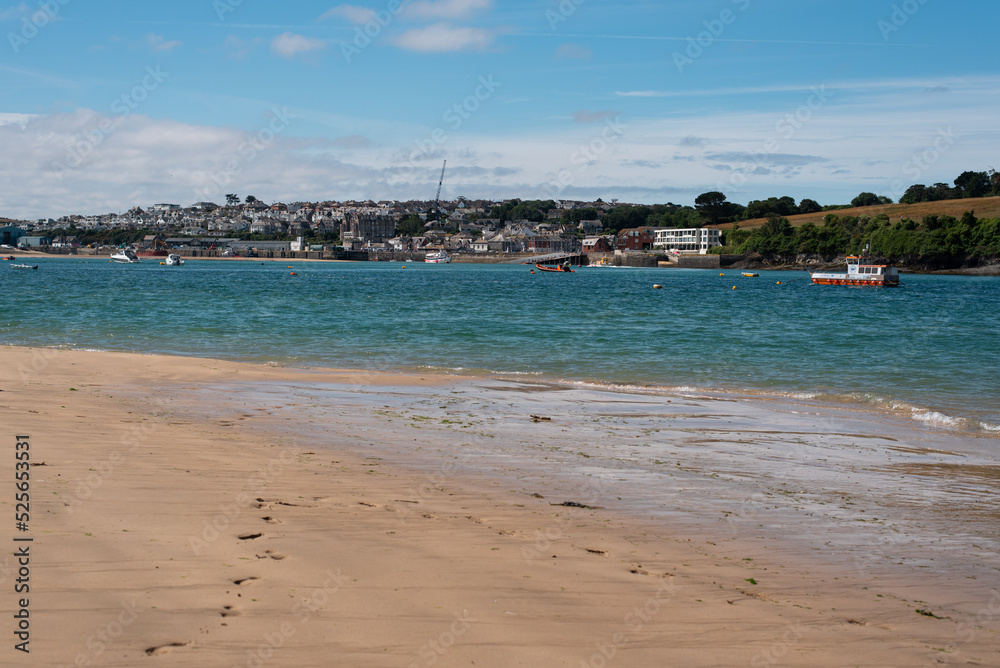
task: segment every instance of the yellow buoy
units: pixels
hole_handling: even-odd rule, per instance
[[[737,286],[733,286],[732,290],[735,290],[733,291],[737,290]]]
[[[776,284],[776,285],[780,285],[782,284],[781,281],[777,281]]]
[[[724,277],[725,275],[724,273],[720,273],[720,277]]]
[[[405,269],[406,268],[405,264],[403,267],[402,265],[402,269]]]

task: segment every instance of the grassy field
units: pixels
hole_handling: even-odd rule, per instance
[[[797,227],[810,222],[822,227],[824,218],[829,212],[841,216],[867,216],[874,217],[881,214],[886,214],[892,222],[902,217],[911,219],[919,223],[925,215],[945,215],[960,218],[965,211],[973,211],[977,218],[993,218],[1000,217],[1000,197],[947,200],[914,204],[896,204],[879,206],[851,208],[847,209],[789,216],[788,219],[793,226]],[[738,222],[741,229],[761,227],[766,221],[766,217]],[[711,226],[722,229],[729,229],[733,224],[728,223]]]

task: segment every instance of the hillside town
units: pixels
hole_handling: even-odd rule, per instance
[[[688,254],[706,254],[711,247],[722,245],[718,229],[696,227],[688,229],[642,226],[624,229],[608,229],[602,219],[620,203],[565,201],[545,203],[550,207],[533,209],[530,217],[517,217],[519,200],[498,201],[459,199],[447,202],[423,201],[334,201],[267,204],[249,195],[244,202],[230,194],[225,205],[202,201],[186,206],[165,202],[102,215],[75,215],[31,221],[0,221],[3,245],[54,252],[70,252],[79,247],[94,246],[95,233],[117,231],[130,232],[136,249],[183,251],[206,249],[234,252],[261,251],[310,251],[335,250],[370,252],[445,251],[458,254],[551,254],[608,253],[616,251],[672,251]],[[505,210],[503,217],[494,217],[498,210]]]

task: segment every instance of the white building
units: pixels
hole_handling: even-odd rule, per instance
[[[709,249],[721,245],[721,231],[717,229],[703,228],[682,229],[672,228],[656,228],[653,248],[657,250],[675,251],[684,254],[707,254]]]

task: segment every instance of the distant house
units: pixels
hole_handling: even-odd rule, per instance
[[[653,245],[655,249],[670,251],[686,254],[706,254],[711,247],[721,246],[721,231],[717,229],[701,228],[682,229],[672,228],[655,228],[655,239]]]
[[[639,228],[630,228],[621,230],[617,236],[617,246],[618,250],[622,250],[639,251],[652,249],[656,238],[654,228],[644,227]]]
[[[48,246],[52,243],[50,237],[38,236],[32,236],[24,235],[18,241],[18,246],[24,248],[39,248],[44,246]]]
[[[607,237],[601,236],[596,237],[588,237],[583,240],[582,247],[582,251],[585,253],[606,253],[611,252],[614,250]]]
[[[0,227],[0,243],[10,246],[15,246],[19,245],[19,241],[22,237],[26,236],[26,232],[20,228],[9,224],[8,226]]]

